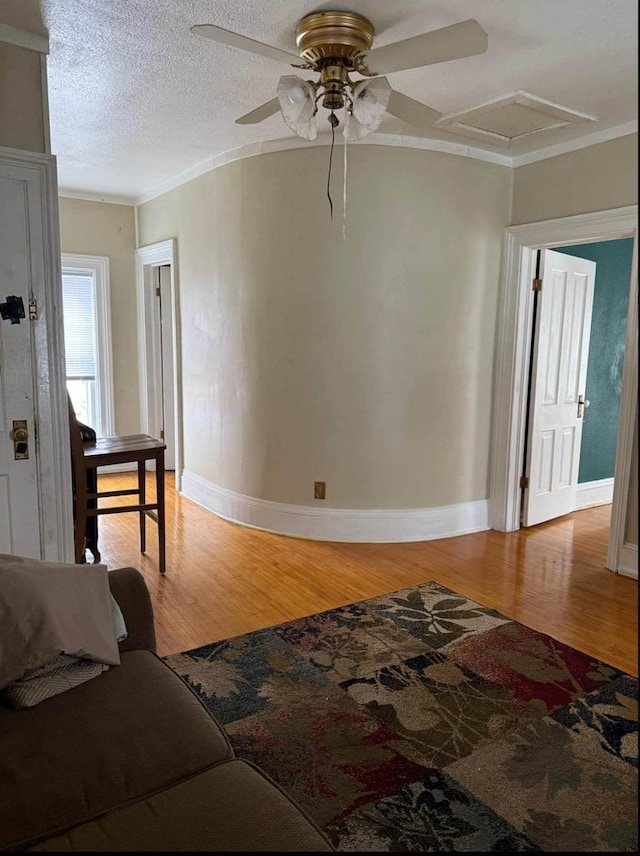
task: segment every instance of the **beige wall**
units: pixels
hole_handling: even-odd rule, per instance
[[[135,214],[134,207],[67,198],[59,198],[61,251],[67,253],[109,256],[114,390],[115,427],[118,434],[139,433],[140,427],[137,338],[135,264]]]
[[[636,204],[638,200],[638,134],[627,136],[520,167],[514,171],[512,224],[522,224]]]
[[[347,238],[342,241],[340,158],[334,158],[333,192],[336,215],[331,223],[325,189],[329,149],[314,147],[264,155],[230,163],[139,207],[139,243],[143,245],[176,236],[178,242],[183,374],[185,468],[214,483],[249,496],[299,504],[313,504],[313,481],[327,481],[327,506],[363,508],[432,507],[487,498],[487,491],[494,334],[501,248],[510,203],[510,171],[504,167],[441,153],[372,146],[353,147],[349,153]]]
[[[45,125],[43,113],[43,102],[41,68],[41,55],[37,52],[11,44],[0,42],[0,146],[45,153]]]

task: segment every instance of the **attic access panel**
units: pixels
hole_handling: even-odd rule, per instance
[[[570,109],[522,91],[518,91],[509,95],[491,100],[473,108],[444,116],[435,123],[437,127],[505,147],[525,137],[545,131],[557,129],[578,122],[597,121],[597,117]]]

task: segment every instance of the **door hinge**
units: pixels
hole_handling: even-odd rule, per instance
[[[38,311],[37,300],[32,298],[28,302],[29,320],[33,321],[38,319]]]
[[[523,488],[528,488],[529,486],[529,478],[523,475],[520,479],[520,487]]]
[[[156,286],[155,291],[156,296],[159,297],[161,293],[160,288],[159,286]]]
[[[538,278],[534,278],[532,282],[532,287],[533,291],[541,291],[542,287],[542,279]]]
[[[160,433],[160,439],[164,439],[165,433],[164,435],[164,430],[161,430]]]

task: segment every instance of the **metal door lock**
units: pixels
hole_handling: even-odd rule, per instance
[[[578,402],[578,412],[577,414],[578,418],[583,418],[584,414],[584,410],[590,406],[590,401],[585,399],[584,395],[579,395]]]
[[[25,460],[29,458],[28,440],[29,436],[26,420],[13,420],[13,428],[10,435],[14,445],[14,460]]]

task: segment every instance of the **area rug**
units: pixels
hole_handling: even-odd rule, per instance
[[[237,755],[255,762],[303,806],[339,851],[376,852],[455,851],[632,851],[637,848],[638,756],[637,679],[431,582],[164,658],[225,727]]]

